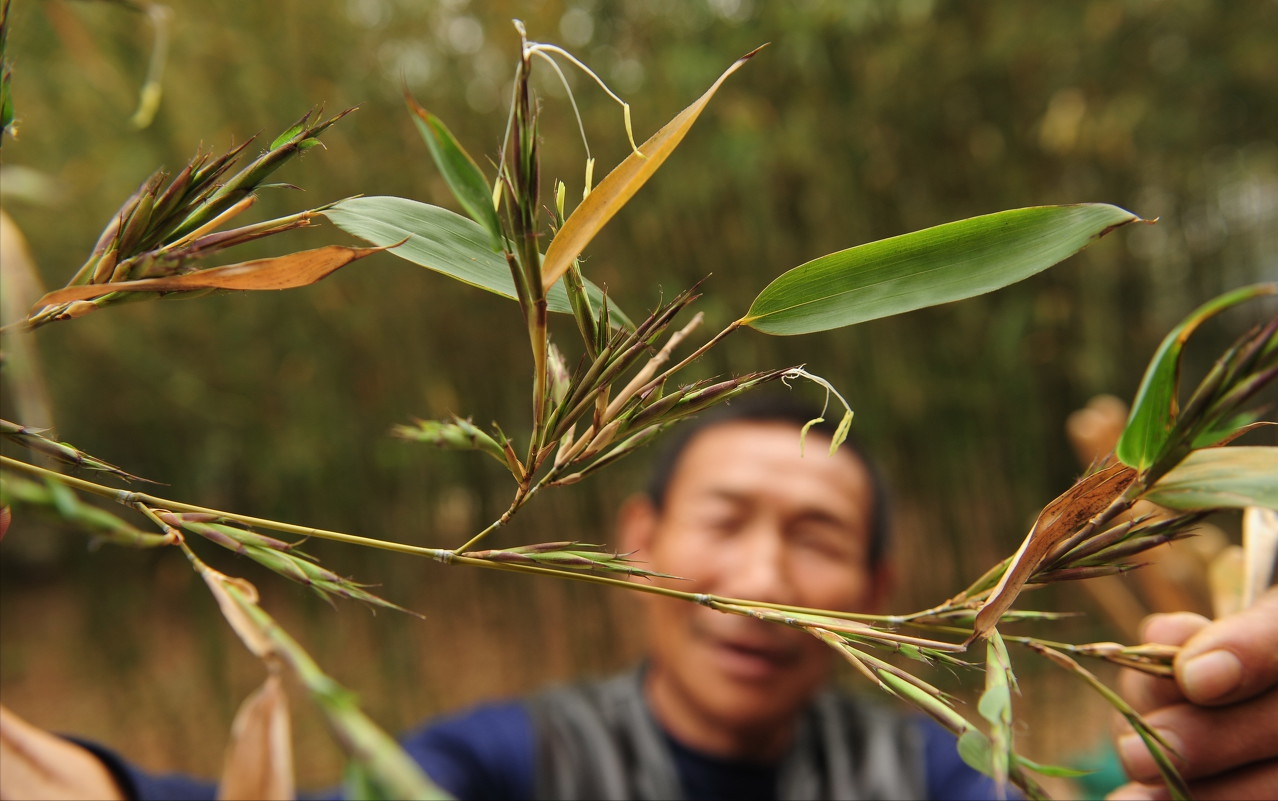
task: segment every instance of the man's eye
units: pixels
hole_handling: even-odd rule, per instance
[[[826,556],[840,558],[846,555],[849,549],[842,533],[834,531],[826,527],[804,527],[795,532],[791,539],[793,545],[797,547],[818,552]]]
[[[703,529],[710,532],[720,534],[729,534],[735,531],[739,528],[739,522],[735,517],[727,516],[705,518],[702,522]]]

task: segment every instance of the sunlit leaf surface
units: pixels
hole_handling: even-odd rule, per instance
[[[474,286],[512,299],[516,298],[514,283],[505,258],[490,247],[488,234],[480,224],[448,210],[409,199],[389,196],[346,199],[323,212],[336,225],[351,234],[375,245],[390,247],[390,252],[406,260]],[[571,306],[561,281],[547,293],[547,305],[550,312],[571,313]],[[603,293],[598,287],[587,282],[587,292],[593,304],[602,304]],[[609,309],[615,324],[630,325],[628,321],[610,300]]]
[[[837,328],[983,294],[1027,278],[1067,258],[1114,229],[1141,219],[1126,210],[1103,203],[1023,208],[958,221],[828,254],[787,271],[766,287],[754,301],[742,322],[764,333],[779,335],[802,334]]]

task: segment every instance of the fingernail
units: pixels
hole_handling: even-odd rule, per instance
[[[1123,786],[1117,789],[1105,797],[1107,801],[1152,801],[1155,797],[1150,787],[1136,783],[1132,783]]]
[[[1188,699],[1196,703],[1208,703],[1225,697],[1237,689],[1242,681],[1243,667],[1240,661],[1233,653],[1223,650],[1214,650],[1192,658],[1181,668],[1181,686]]]
[[[1136,732],[1118,737],[1116,745],[1120,759],[1130,778],[1137,781],[1157,780],[1160,775],[1158,765],[1141,738]],[[1163,739],[1174,753],[1180,753],[1181,744],[1178,738],[1164,730],[1156,729],[1155,733]]]

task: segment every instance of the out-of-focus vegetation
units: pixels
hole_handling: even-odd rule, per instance
[[[173,3],[163,98],[148,128],[131,125],[151,50],[147,18],[116,3],[48,0],[15,5],[8,45],[18,137],[4,143],[0,199],[23,233],[46,285],[59,286],[81,264],[112,211],[160,164],[176,170],[200,144],[216,152],[259,131],[271,136],[316,103],[359,108],[278,178],[306,189],[268,192],[253,213],[273,217],[354,194],[401,195],[447,205],[450,198],[403,106],[403,87],[444,120],[473,154],[494,159],[503,129],[518,16],[534,38],[562,43],[591,64],[630,102],[640,139],[692,100],[731,58],[771,42],[720,94],[668,165],[589,248],[587,273],[629,309],[649,307],[703,277],[708,330],[730,322],[780,270],[839,248],[1001,208],[1076,201],[1108,201],[1161,221],[1108,239],[1048,273],[990,296],[820,335],[774,339],[743,331],[702,364],[707,374],[804,363],[836,384],[858,412],[852,430],[883,461],[898,496],[900,549],[912,577],[897,599],[903,609],[938,601],[1016,545],[1034,513],[1078,472],[1063,432],[1065,416],[1099,391],[1130,398],[1157,340],[1190,308],[1226,289],[1278,274],[1278,139],[1278,6],[1272,3],[1138,2],[1021,3],[760,1],[475,3],[380,0]],[[509,489],[487,459],[425,450],[386,435],[409,416],[526,420],[528,356],[514,305],[380,254],[306,290],[122,306],[34,336],[58,436],[133,473],[169,482],[164,494],[220,508],[431,545],[456,545],[504,509]],[[177,554],[85,553],[80,535],[30,529],[19,520],[4,543],[4,702],[38,722],[102,737],[156,764],[214,771],[234,705],[260,679]],[[371,714],[392,729],[480,697],[617,665],[635,650],[624,629],[629,602],[591,589],[468,573],[414,560],[315,545],[331,567],[380,584],[379,594],[429,615],[427,622],[345,608],[336,612],[271,579],[257,582],[320,661],[364,696]],[[536,503],[498,542],[608,538],[613,507],[637,482],[641,459]],[[543,80],[544,174],[580,191],[585,158],[568,100],[552,80]],[[579,77],[573,83],[601,174],[629,150],[617,107]],[[1275,314],[1272,302],[1216,321],[1197,346],[1214,356],[1248,316]],[[30,363],[9,360],[0,417],[28,423],[9,378]],[[325,225],[292,235],[300,246],[351,241]],[[318,749],[311,775],[332,778]],[[577,611],[588,600],[604,611],[587,619]]]

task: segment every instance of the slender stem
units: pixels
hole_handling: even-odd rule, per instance
[[[454,550],[425,547],[297,525],[184,503],[148,494],[108,487],[75,477],[62,474],[5,456],[0,456],[0,464],[7,468],[55,481],[76,489],[120,502],[140,510],[152,506],[170,510],[203,513],[238,521],[246,525],[298,535],[426,557],[449,564],[458,563],[503,571],[551,575],[570,580],[629,588],[636,591],[657,594],[710,606],[717,604],[762,608],[787,612],[894,625],[908,622],[906,618],[795,606],[677,590],[621,579],[536,566],[494,562],[465,556],[464,552],[471,549],[482,538],[503,525],[553,474],[553,469],[526,493],[518,497],[506,513],[460,548]]]
[[[848,620],[874,622],[890,625],[898,625],[904,621],[900,616],[880,615],[805,607],[735,598],[706,595],[707,602],[712,603],[755,607],[799,614],[808,614]]]
[[[538,482],[538,484],[526,490],[521,485],[509,507],[498,519],[476,534],[459,548],[453,549],[452,554],[460,554],[474,549],[477,544],[489,534],[501,527],[505,526],[522,505],[540,488],[542,482]],[[529,469],[536,469],[533,465]]]
[[[180,531],[161,520],[156,512],[149,506],[142,502],[133,503],[133,508],[140,512],[154,523],[166,537],[171,537],[174,544],[184,541],[184,537]]]
[[[1125,667],[1158,676],[1166,676],[1171,674],[1170,666],[1156,663],[1144,663],[1134,660],[1113,660],[1100,653],[1091,652],[1075,644],[1059,642],[1036,637],[1017,635],[1011,635],[1000,632],[1003,641],[1016,643],[1040,652],[1042,648],[1050,648],[1068,652],[1080,656],[1115,662]],[[940,633],[951,633],[961,635],[970,634],[970,630],[960,627],[933,624],[911,623],[912,627]]]
[[[308,537],[331,540],[380,549],[414,554],[439,559],[451,552],[445,549],[428,548],[327,530],[291,524],[184,503],[148,494],[108,487],[46,469],[4,456],[0,456],[0,463],[9,468],[32,475],[53,480],[76,489],[130,505],[141,503],[177,511],[204,513],[242,522],[248,525]]]

